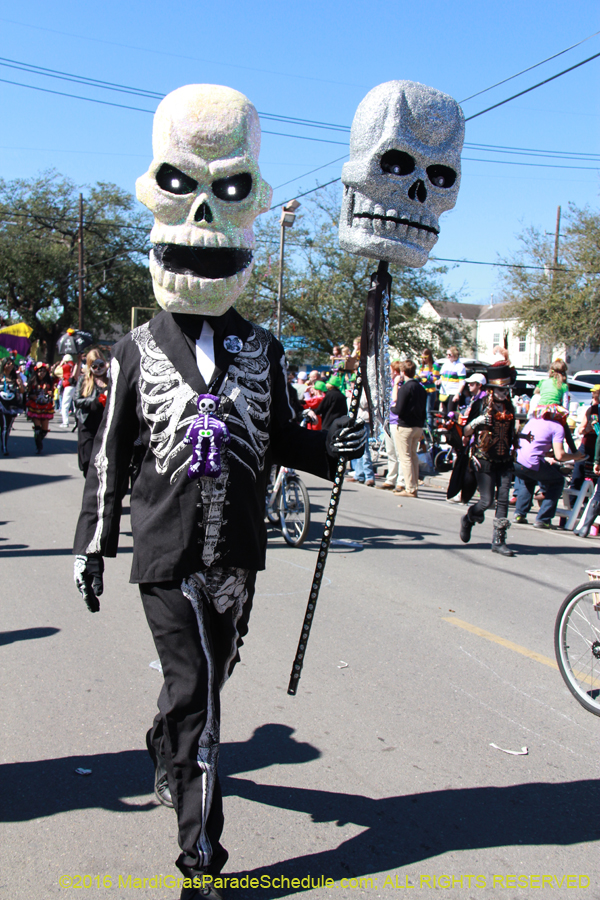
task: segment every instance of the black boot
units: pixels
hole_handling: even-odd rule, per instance
[[[595,500],[592,497],[592,501],[589,504],[586,512],[584,522],[574,531],[578,536],[587,537],[589,534],[590,529],[600,509],[600,500]]]
[[[147,733],[146,740],[147,748],[155,769],[155,774],[154,791],[156,796],[160,803],[169,808],[174,808],[174,804],[168,782],[166,764],[164,758],[155,748],[151,741],[152,728]]]
[[[43,440],[43,436],[42,429],[38,426],[34,426],[34,440],[37,452],[37,454],[41,454],[42,450]]]
[[[481,524],[484,520],[484,514],[472,515],[470,507],[465,516],[461,517],[461,523],[459,536],[463,543],[467,543],[470,541],[473,525],[477,523]]]
[[[498,553],[504,556],[512,557],[516,554],[506,546],[506,533],[511,524],[507,518],[495,518],[493,524],[493,536],[491,548],[492,552]]]

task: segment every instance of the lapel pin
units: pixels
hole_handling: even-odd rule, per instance
[[[224,348],[228,353],[235,354],[239,353],[242,350],[243,344],[242,340],[236,335],[231,335],[226,337],[225,338],[223,344]]]

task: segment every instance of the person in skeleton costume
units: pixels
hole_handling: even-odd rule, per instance
[[[507,517],[509,494],[513,473],[513,451],[516,445],[515,412],[510,396],[510,387],[512,376],[510,367],[503,365],[488,368],[486,379],[487,395],[473,402],[464,431],[464,438],[473,438],[471,446],[471,464],[475,471],[480,498],[478,502],[472,505],[461,519],[460,538],[465,543],[469,542],[473,525],[484,521],[485,510],[493,506],[497,494],[497,501],[491,550],[504,556],[515,556],[506,544],[506,531],[511,526]]]
[[[232,89],[211,85],[189,85],[172,92],[160,103],[154,119],[152,164],[137,183],[137,195],[154,214],[150,268],[155,295],[163,312],[115,344],[106,409],[95,443],[75,539],[75,581],[91,612],[99,610],[104,556],[116,556],[121,508],[134,442],[140,438],[143,456],[130,500],[134,545],[131,581],[137,583],[163,668],[164,684],[147,744],[155,766],[155,791],[160,802],[176,808],[181,852],[176,863],[185,876],[182,898],[219,897],[218,891],[195,878],[220,872],[229,855],[220,844],[223,816],[217,768],[220,717],[219,692],[235,666],[248,624],[257,570],[264,569],[266,548],[264,513],[267,480],[272,461],[332,479],[337,455],[362,456],[365,432],[337,419],[329,432],[308,432],[295,423],[287,398],[284,348],[268,331],[243,319],[232,307],[251,275],[254,218],[269,208],[272,193],[259,171],[260,128],[257,111],[245,96]]]

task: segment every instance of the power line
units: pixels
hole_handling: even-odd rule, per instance
[[[226,63],[221,60],[214,60],[199,58],[152,48],[142,47],[69,32],[62,31],[6,18],[0,18],[0,21],[8,22],[19,26],[61,35],[108,45],[130,50],[134,50],[173,58],[243,70],[259,72],[270,75],[274,75],[342,86],[359,87],[366,87],[365,85],[329,80],[301,74],[268,70],[238,64]]]
[[[540,87],[578,68],[599,57],[600,57],[600,52],[590,57],[524,90],[477,113],[466,118],[465,122],[469,121],[481,115],[499,107]]]
[[[547,62],[552,60],[582,44],[599,34],[600,31],[593,34],[563,50],[539,62],[524,69],[517,73],[473,94],[459,102],[462,103],[474,98],[514,79],[525,73],[534,69]]]
[[[67,81],[106,90],[110,90],[161,101],[165,97],[164,93],[157,92],[85,76],[39,66],[21,61],[0,57],[0,66],[11,68],[28,73]],[[300,126],[349,132],[349,126],[341,125],[303,118],[263,112],[259,112],[259,116],[264,119]]]
[[[304,173],[301,175],[273,188],[273,190],[277,190],[289,184],[299,180],[338,162],[342,160],[347,158],[348,154],[346,154],[343,156],[335,159],[328,163]]]

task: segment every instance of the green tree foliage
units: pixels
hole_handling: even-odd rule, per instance
[[[320,191],[304,208],[292,228],[286,230],[282,332],[283,341],[289,358],[303,360],[309,357],[315,362],[326,362],[334,344],[352,344],[352,339],[361,334],[366,298],[371,275],[377,268],[376,261],[352,255],[340,249],[338,240],[339,198],[334,191]],[[437,348],[453,343],[461,344],[466,336],[458,327],[446,322],[430,322],[419,315],[419,308],[424,300],[457,299],[448,297],[441,282],[442,268],[413,269],[406,267],[390,266],[393,281],[390,317],[390,341],[398,352],[408,355],[417,353],[426,346]],[[256,220],[257,244],[254,269],[249,285],[236,307],[243,315],[276,330],[280,231],[278,213]]]
[[[9,321],[22,320],[33,328],[32,339],[46,343],[48,359],[52,360],[57,340],[66,329],[78,326],[78,260],[79,188],[70,180],[52,170],[33,178],[8,182],[0,179],[0,314]],[[146,213],[136,211],[134,197],[113,184],[98,183],[84,190],[84,278],[85,294],[83,327],[97,336],[116,327],[129,328],[132,306],[154,306],[151,281],[146,263],[151,219]]]
[[[521,248],[512,258],[502,261],[514,265],[503,273],[503,299],[510,303],[506,314],[517,318],[521,335],[534,329],[540,339],[554,345],[562,343],[580,349],[592,344],[600,344],[600,214],[586,207],[581,209],[571,204],[566,217],[566,227],[560,239],[558,266],[554,266],[554,237],[530,226],[519,237]],[[537,266],[536,270],[518,266]]]

